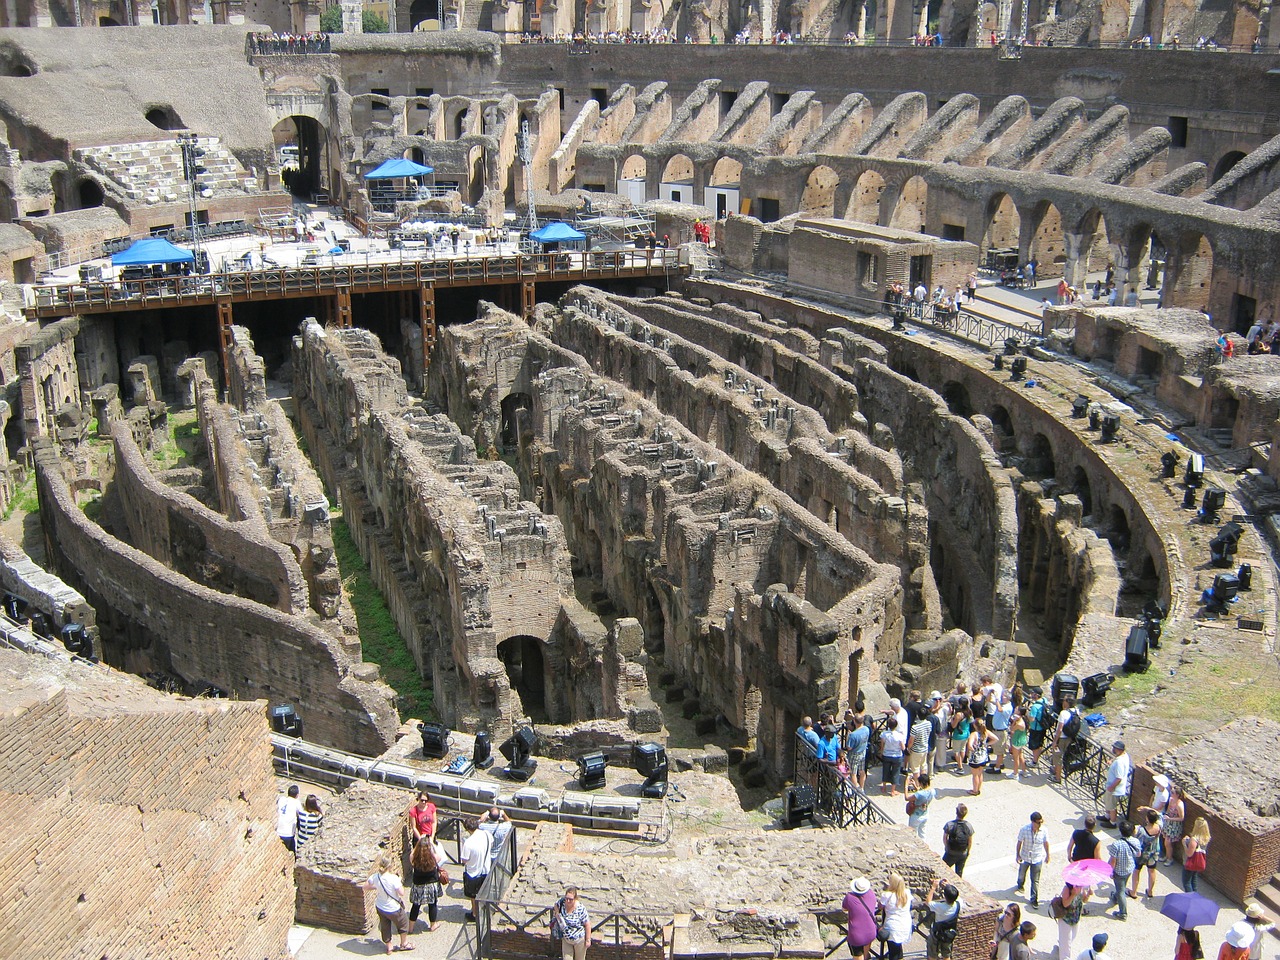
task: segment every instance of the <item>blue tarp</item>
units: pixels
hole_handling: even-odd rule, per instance
[[[433,173],[433,168],[402,158],[392,158],[379,165],[364,175],[365,179],[388,179],[417,176]]]
[[[112,265],[120,266],[169,264],[195,261],[192,251],[180,248],[160,237],[149,237],[137,241],[126,249],[111,256]]]
[[[543,243],[581,240],[585,239],[585,234],[566,223],[557,220],[529,233],[530,239]]]

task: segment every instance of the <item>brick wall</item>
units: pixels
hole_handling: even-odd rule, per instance
[[[1203,875],[1205,880],[1240,905],[1280,869],[1280,826],[1266,832],[1252,832],[1242,823],[1228,813],[1211,809],[1189,795],[1185,799],[1186,815],[1185,824],[1188,831],[1197,817],[1206,817],[1212,839],[1207,852],[1207,866]],[[1131,795],[1136,804],[1149,804],[1154,794],[1154,770],[1144,765],[1135,769]]]
[[[0,905],[0,956],[58,959],[111,956],[253,960],[285,957],[287,932],[294,917],[288,855],[274,834],[275,791],[263,704],[184,701],[157,693],[104,667],[70,665],[36,668],[68,671],[75,686],[91,688],[88,703],[76,689],[45,680],[8,690],[0,720],[0,736],[7,746],[0,760],[0,807],[8,811],[0,851],[0,882],[8,893]],[[98,676],[108,687],[99,698]]]
[[[391,689],[381,682],[360,679],[351,673],[355,667],[332,635],[302,619],[229,595],[216,593],[172,571],[114,537],[84,516],[70,493],[53,447],[42,440],[36,452],[40,515],[52,564],[97,609],[106,660],[144,669],[168,668],[190,682],[209,681],[239,699],[259,698],[297,704],[310,740],[370,756],[379,755],[394,739],[397,723]]]

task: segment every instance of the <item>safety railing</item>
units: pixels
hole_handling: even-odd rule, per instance
[[[862,791],[858,788],[851,777],[840,773],[834,766],[819,760],[812,746],[797,734],[793,782],[807,784],[814,789],[817,808],[841,828],[857,824],[892,823],[891,819]]]
[[[551,953],[550,925],[553,906],[485,900],[483,887],[478,897],[475,930],[470,938],[460,937],[450,957],[458,960],[467,955],[463,950],[469,948],[470,960],[545,960]],[[662,960],[670,955],[668,930],[674,921],[671,915],[614,911],[602,914],[593,914],[591,920],[592,938],[595,945],[623,949],[639,960]]]
[[[617,251],[497,255],[474,258],[429,258],[402,251],[397,259],[296,267],[271,267],[249,271],[231,271],[200,275],[177,275],[134,280],[91,282],[33,287],[33,304],[27,310],[40,317],[156,307],[207,304],[219,299],[248,300],[287,296],[330,294],[344,288],[353,293],[397,289],[426,284],[464,285],[521,280],[603,279],[651,275],[678,268],[678,252],[662,248]]]
[[[1068,795],[1097,805],[1102,804],[1105,795],[1109,768],[1114,759],[1111,751],[1088,736],[1080,736],[1068,745],[1063,753],[1062,771],[1063,775],[1062,787]],[[1121,818],[1130,819],[1130,797],[1118,798],[1117,813]]]

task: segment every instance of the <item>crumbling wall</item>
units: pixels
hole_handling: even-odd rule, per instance
[[[295,703],[304,720],[309,739],[375,757],[391,742],[397,725],[391,690],[377,679],[376,666],[351,661],[332,637],[304,620],[197,584],[107,533],[80,510],[62,472],[56,452],[45,440],[36,449],[36,471],[46,549],[56,571],[79,589],[98,612],[105,660],[128,670],[174,672],[193,687],[209,682],[238,699],[258,698]]]
[[[7,746],[0,764],[0,804],[8,811],[0,878],[8,892],[0,909],[0,954],[55,959],[114,955],[124,943],[133,956],[284,957],[293,910],[289,855],[274,833],[275,792],[264,704],[186,700],[164,695],[103,666],[53,661],[0,651],[6,709],[0,712],[0,734]],[[87,824],[103,856],[85,857],[85,841],[67,838]]]

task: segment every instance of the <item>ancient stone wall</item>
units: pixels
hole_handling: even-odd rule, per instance
[[[16,346],[15,351],[21,395],[21,414],[25,436],[29,442],[39,436],[51,434],[59,411],[66,405],[79,406],[79,378],[76,365],[75,338],[79,329],[79,321],[73,318],[59,321],[32,333]]]
[[[264,704],[187,700],[164,695],[106,667],[63,663],[0,650],[6,710],[0,711],[0,734],[8,745],[0,762],[0,801],[7,811],[6,854],[0,861],[0,879],[10,893],[0,907],[0,954],[51,959],[113,955],[126,943],[131,954],[218,958],[285,958],[287,934],[294,918],[289,854],[275,836],[275,790]],[[85,857],[85,824],[106,856]]]
[[[239,699],[257,697],[296,704],[310,739],[371,756],[379,754],[392,739],[397,722],[390,689],[376,679],[376,668],[352,662],[332,637],[310,623],[238,597],[213,591],[184,577],[114,537],[88,519],[76,504],[53,448],[42,442],[36,452],[37,484],[47,551],[54,568],[85,595],[98,614],[106,661],[128,669],[174,672],[194,687],[209,682]]]
[[[290,551],[265,534],[261,527],[247,521],[231,522],[189,496],[166,486],[153,476],[126,423],[116,421],[110,429],[116,453],[116,470],[111,491],[119,497],[119,516],[124,522],[122,538],[160,563],[205,587],[294,614],[307,610],[307,592],[300,568]]]

